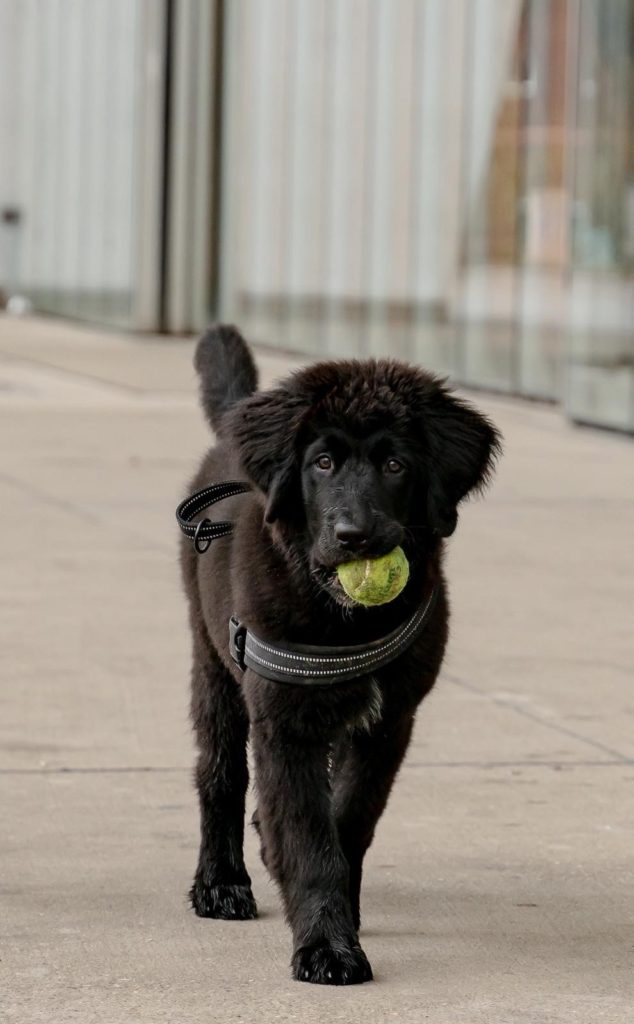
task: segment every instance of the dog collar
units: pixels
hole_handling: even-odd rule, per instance
[[[231,657],[242,671],[249,667],[260,676],[272,681],[301,686],[326,686],[351,680],[377,671],[401,655],[416,639],[429,621],[437,599],[438,589],[436,584],[426,600],[407,621],[387,635],[364,645],[339,646],[278,644],[263,640],[233,616],[229,623],[229,644]],[[184,535],[193,541],[197,553],[203,554],[214,539],[229,535],[233,529],[233,524],[227,521],[212,522],[205,518],[195,524],[191,521],[200,513],[220,500],[250,491],[251,487],[243,481],[229,481],[212,485],[196,493],[179,504],[176,513],[177,522]]]

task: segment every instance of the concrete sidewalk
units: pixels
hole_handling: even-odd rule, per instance
[[[441,681],[419,715],[416,738],[366,865],[363,941],[377,982],[345,990],[299,985],[288,980],[289,940],[274,888],[264,875],[251,834],[246,854],[262,916],[256,923],[222,923],[195,919],[185,900],[197,853],[197,807],[191,783],[192,745],[187,717],[189,648],[184,604],[177,572],[174,509],[209,438],[196,404],[191,341],[125,338],[53,322],[0,318],[0,406],[3,683],[0,692],[0,1019],[17,1023],[216,1024],[294,1021],[432,1022],[436,1024],[631,1023],[634,1018],[634,699],[632,693],[634,574],[634,447],[624,438],[569,427],[556,409],[475,395],[504,431],[507,451],[488,499],[465,508],[448,556],[453,598],[453,635]],[[286,370],[289,359],[261,353],[264,383]]]

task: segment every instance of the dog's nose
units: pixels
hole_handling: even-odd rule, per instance
[[[358,551],[363,549],[368,544],[369,538],[368,533],[361,527],[347,521],[343,520],[336,523],[334,530],[334,534],[336,539],[341,546],[352,551]]]

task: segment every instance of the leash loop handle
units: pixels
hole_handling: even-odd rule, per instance
[[[184,535],[193,542],[197,554],[204,554],[214,539],[232,534],[233,524],[228,521],[212,521],[206,517],[197,523],[192,522],[199,514],[218,502],[227,498],[249,492],[252,488],[248,483],[241,481],[225,481],[205,488],[190,496],[180,503],[176,511],[176,517],[178,525]]]

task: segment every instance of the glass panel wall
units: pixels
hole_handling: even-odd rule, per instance
[[[391,354],[415,360],[467,384],[563,401],[574,417],[626,427],[632,423],[632,263],[634,259],[633,0],[400,0],[399,4],[368,0],[332,5],[323,0],[236,0],[227,10],[221,314],[236,319],[259,340],[320,355]]]
[[[567,300],[566,273],[569,257],[570,197],[568,187],[569,164],[567,158],[569,45],[568,39],[569,7],[567,0],[544,4],[541,0],[535,0],[525,6],[522,45],[524,119],[521,151],[520,248],[518,259],[517,319],[518,323],[516,390],[535,397],[555,398],[561,395]]]
[[[634,431],[634,4],[629,0],[582,0],[577,7],[579,51],[577,64],[573,192],[572,251],[569,348],[569,368],[565,407],[574,419]]]
[[[477,184],[466,220],[460,296],[455,312],[461,323],[461,360],[456,370],[460,379],[475,385],[493,387],[542,398],[558,398],[561,393],[567,303],[566,272],[569,256],[569,197],[566,141],[568,128],[569,8],[568,0],[529,0],[513,10],[506,8],[507,21],[494,49],[500,63],[494,103],[491,107],[491,142],[483,147],[483,131],[477,111],[480,79],[490,73],[491,61],[485,38],[480,38],[478,11],[472,8],[473,29],[470,34],[472,57],[464,119],[466,136],[473,141],[467,151],[467,173]]]
[[[466,383],[507,391],[518,389],[517,344],[517,307],[519,295],[519,263],[521,248],[522,159],[526,49],[526,5],[511,4],[500,6],[493,21],[484,18],[478,6],[468,7],[467,40],[467,69],[461,126],[465,140],[463,159],[464,220],[461,229],[457,298],[452,315],[459,325],[460,341],[454,374]]]

